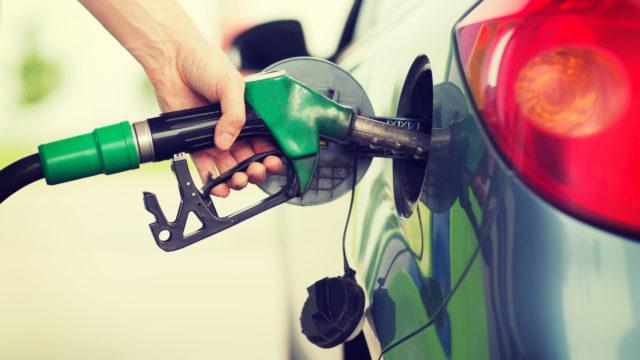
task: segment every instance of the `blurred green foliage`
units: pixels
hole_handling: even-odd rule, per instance
[[[20,103],[28,106],[40,103],[59,88],[61,77],[59,64],[48,58],[39,51],[36,43],[34,33],[29,33],[26,39],[27,49],[24,53],[20,62],[19,75],[21,86],[21,92]]]

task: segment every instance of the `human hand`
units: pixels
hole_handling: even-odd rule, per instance
[[[215,148],[192,154],[192,158],[204,183],[210,171],[215,177],[217,170],[224,172],[256,153],[272,150],[274,146],[264,139],[234,141],[245,121],[244,88],[243,79],[220,49],[204,39],[193,22],[175,0],[79,0],[102,24],[142,65],[152,82],[161,110],[165,112],[197,107],[220,102],[223,114],[216,127],[214,136]],[[258,183],[264,180],[267,172],[277,172],[284,166],[279,158],[270,155],[261,163],[252,163],[245,172],[235,174],[228,182],[212,189],[212,195],[227,197],[231,188],[240,190],[249,182]]]
[[[209,173],[217,175],[217,170],[223,173],[254,154],[274,149],[273,145],[265,138],[243,139],[234,142],[245,122],[244,81],[228,60],[224,53],[212,44],[203,39],[180,42],[174,56],[176,62],[169,66],[147,67],[147,72],[155,89],[158,102],[163,112],[203,106],[210,102],[219,102],[223,114],[216,127],[214,136],[215,148],[202,151],[192,154],[192,158],[204,183]],[[240,190],[249,183],[260,183],[265,179],[267,172],[272,173],[280,171],[283,164],[279,157],[269,156],[261,162],[252,163],[245,172],[238,172],[225,184],[218,185],[211,191],[212,195],[223,197],[229,196],[230,189]]]

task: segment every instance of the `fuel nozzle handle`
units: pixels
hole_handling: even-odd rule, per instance
[[[213,136],[215,128],[222,115],[219,103],[207,106],[165,113],[147,120],[134,123],[133,127],[140,155],[141,162],[160,161],[169,159],[175,154],[183,152],[191,153],[197,151],[214,147]],[[269,136],[269,131],[265,124],[251,107],[247,105],[246,112],[246,122],[239,135],[240,138],[254,136]]]

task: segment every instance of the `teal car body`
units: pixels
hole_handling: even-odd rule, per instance
[[[445,163],[430,159],[421,198],[411,216],[400,216],[394,197],[393,165],[391,159],[375,159],[356,189],[349,256],[368,298],[367,321],[364,331],[371,357],[390,359],[484,359],[633,358],[640,353],[640,245],[637,238],[612,232],[567,214],[548,202],[534,191],[510,168],[484,128],[469,92],[452,31],[461,17],[475,6],[475,1],[364,1],[354,40],[338,60],[364,87],[372,102],[377,115],[395,116],[403,83],[413,60],[423,54],[429,57],[435,86],[434,95],[448,98],[441,103],[452,108],[434,110],[433,127],[452,127],[458,155]],[[431,212],[423,199],[445,191],[452,183],[456,190],[455,203],[444,211]],[[438,183],[437,175],[446,168],[447,186]]]

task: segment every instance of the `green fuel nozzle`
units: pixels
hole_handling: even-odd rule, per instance
[[[308,188],[316,166],[320,138],[338,142],[352,142],[379,148],[420,156],[426,151],[425,144],[428,140],[423,134],[396,127],[383,122],[355,115],[353,110],[327,98],[316,91],[288,76],[283,71],[263,73],[247,80],[246,85],[247,120],[238,137],[267,136],[273,138],[285,156],[292,162],[301,194]],[[38,146],[46,182],[51,185],[100,174],[110,174],[138,168],[141,163],[166,160],[181,152],[192,152],[213,147],[213,131],[222,114],[219,104],[209,106],[167,113],[132,125],[123,122],[95,129],[93,132],[45,144]]]
[[[145,208],[154,215],[157,221],[149,225],[157,244],[164,250],[171,251],[187,246],[287,201],[305,194],[311,183],[317,168],[320,150],[320,140],[352,145],[362,151],[369,151],[376,156],[422,158],[428,153],[430,137],[426,134],[393,125],[394,118],[369,118],[356,115],[354,110],[324,96],[315,90],[290,77],[283,71],[258,74],[246,79],[245,96],[247,107],[247,120],[238,137],[267,136],[277,144],[278,150],[256,155],[242,162],[217,178],[210,176],[201,190],[195,186],[183,154],[213,147],[213,135],[215,127],[222,114],[219,104],[198,108],[166,113],[150,119],[132,124],[124,122],[99,128],[90,133],[40,145],[39,155],[44,175],[48,184],[55,184],[100,174],[110,174],[138,168],[141,163],[172,159],[172,169],[177,179],[182,203],[175,221],[167,221],[154,193],[144,192]],[[252,207],[228,216],[219,216],[209,195],[212,188],[229,180],[235,172],[244,171],[253,161],[260,161],[270,155],[278,155],[286,161],[286,182],[280,189]],[[187,217],[193,212],[204,226],[193,234],[184,234]]]

